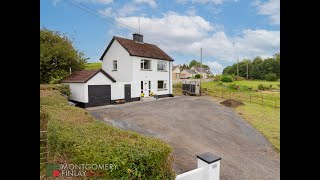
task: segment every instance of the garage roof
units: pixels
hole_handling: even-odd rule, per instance
[[[100,60],[102,60],[104,56],[107,52],[114,40],[116,40],[127,50],[130,55],[130,56],[134,56],[152,58],[157,59],[170,61],[174,61],[173,59],[157,46],[152,44],[147,43],[143,43],[137,42],[133,40],[119,37],[114,36],[113,38],[104,52],[101,57]]]
[[[62,83],[85,83],[93,77],[98,73],[100,72],[110,79],[112,82],[116,82],[116,80],[103,70],[101,69],[97,69],[93,70],[86,70],[76,71],[73,73],[69,75],[69,76],[62,80]]]

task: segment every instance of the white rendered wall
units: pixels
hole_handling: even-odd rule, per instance
[[[102,69],[109,74],[118,82],[131,82],[132,80],[132,60],[130,55],[129,57],[129,54],[117,40],[114,40],[112,44],[107,52],[104,57],[102,63]],[[117,59],[117,71],[112,71],[113,69],[113,61]]]
[[[62,83],[64,84],[68,84],[70,87],[71,94],[69,98],[71,100],[77,101],[80,102],[86,102],[86,100],[85,95],[86,97],[85,91],[85,87],[84,83]]]
[[[165,71],[158,71],[157,68],[157,62],[162,60],[159,60],[151,58],[147,58],[131,56],[132,60],[132,70],[133,74],[132,79],[133,77],[132,84],[132,96],[135,97],[140,97],[141,89],[141,81],[151,81],[151,91],[155,94],[160,95],[167,94],[171,94],[172,92],[172,62],[168,61],[164,61],[167,63],[167,70]],[[140,67],[141,59],[151,60],[151,69],[152,71],[143,70],[142,71]],[[165,90],[158,90],[157,85],[159,84],[157,84],[159,80],[167,81],[167,89]]]

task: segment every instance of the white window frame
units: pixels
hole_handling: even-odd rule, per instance
[[[167,81],[165,80],[158,80],[157,83],[157,90],[159,91],[163,90],[167,90]],[[163,81],[163,88],[159,88],[159,81]]]
[[[113,66],[111,67],[113,67],[112,71],[117,71],[118,67],[117,69],[118,65],[117,60],[113,60],[112,63],[113,61]],[[115,67],[116,65],[116,69]]]
[[[165,61],[158,61],[157,64],[157,70],[160,71],[167,71],[167,62]],[[162,65],[162,69],[159,69],[159,63],[164,63]]]
[[[152,69],[152,63],[151,65],[152,61],[151,60],[145,59],[141,59],[140,64],[140,70],[142,70],[151,71]],[[144,65],[145,61],[149,61],[149,69],[145,69]],[[141,67],[142,64],[143,67]]]

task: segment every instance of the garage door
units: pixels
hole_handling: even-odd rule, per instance
[[[90,107],[97,106],[106,105],[111,103],[111,85],[89,85],[88,88],[88,93],[89,101],[86,107]]]

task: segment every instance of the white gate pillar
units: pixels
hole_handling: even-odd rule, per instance
[[[198,160],[198,168],[203,167],[204,167],[207,169],[208,173],[208,179],[206,180],[219,180],[220,176],[220,162],[221,158],[214,155],[208,152],[201,154],[197,156]]]

